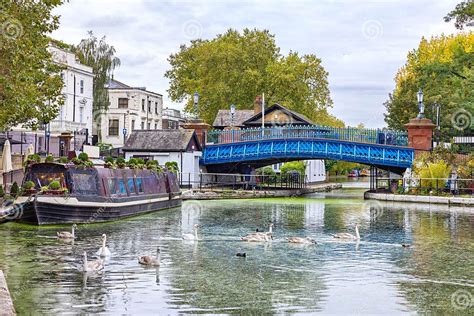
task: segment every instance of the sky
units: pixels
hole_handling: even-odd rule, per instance
[[[70,0],[53,12],[61,16],[60,27],[52,36],[70,44],[78,44],[90,29],[99,37],[106,35],[107,42],[116,48],[117,55],[121,60],[121,65],[115,72],[115,79],[132,86],[143,86],[152,91],[163,94],[164,107],[183,109],[183,105],[170,101],[167,91],[170,82],[163,76],[170,66],[166,58],[179,50],[180,45],[197,38],[210,39],[230,28],[241,30],[245,28],[268,29],[276,38],[276,43],[281,49],[282,54],[294,51],[304,54],[315,54],[329,73],[329,85],[334,105],[330,112],[350,126],[362,123],[367,127],[385,127],[384,116],[385,108],[383,104],[394,87],[394,77],[397,71],[405,62],[407,53],[417,47],[422,37],[428,38],[435,35],[456,33],[453,23],[444,23],[443,18],[461,0],[286,0],[195,1],[181,0],[170,1],[134,0]]]

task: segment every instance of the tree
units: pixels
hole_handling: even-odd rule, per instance
[[[470,27],[474,26],[474,0],[466,0],[456,5],[455,9],[453,10],[444,17],[444,22],[449,22],[454,19],[456,28],[462,30],[466,26]]]
[[[433,104],[441,104],[441,133],[447,140],[462,129],[469,129],[472,122],[458,122],[458,118],[464,118],[470,121],[474,112],[474,33],[461,33],[456,35],[432,37],[429,41],[423,38],[417,49],[409,52],[406,63],[398,72],[395,78],[396,86],[385,103],[386,109],[385,120],[391,128],[403,129],[405,124],[419,112],[416,93],[422,87],[424,95],[425,115],[429,118],[435,119]]]
[[[101,141],[100,126],[101,123],[100,114],[108,109],[109,103],[109,98],[107,88],[109,82],[113,75],[115,68],[120,66],[120,59],[115,56],[116,51],[114,47],[106,43],[106,36],[102,37],[100,40],[94,35],[92,31],[88,31],[88,38],[82,40],[77,46],[73,46],[72,50],[82,63],[93,68],[94,79],[93,82],[93,108],[95,123],[98,125],[97,130],[99,141]]]
[[[235,30],[229,29],[226,33],[222,34],[211,40],[193,40],[189,46],[182,45],[179,52],[168,57],[172,68],[164,74],[170,81],[169,95],[173,101],[181,102],[186,100],[186,108],[189,112],[193,106],[192,96],[196,91],[200,93],[199,108],[199,116],[211,124],[219,109],[227,109],[230,104],[235,104],[238,109],[251,109],[256,95],[264,92],[266,104],[279,103],[291,109],[306,115],[317,123],[343,126],[343,122],[328,114],[327,109],[332,106],[327,80],[328,74],[321,64],[321,60],[314,55],[305,55],[301,56],[295,52],[291,52],[286,56],[282,56],[275,42],[275,37],[266,30],[262,31],[245,29],[240,33]]]
[[[63,81],[60,75],[62,67],[54,62],[48,48],[50,41],[48,35],[59,27],[58,17],[51,13],[54,8],[62,4],[62,0],[47,0],[43,1],[25,0],[19,1],[7,0],[0,3],[0,130],[21,124],[34,128],[57,117],[60,107],[63,103],[62,91]]]

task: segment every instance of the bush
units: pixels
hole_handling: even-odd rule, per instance
[[[83,152],[82,152],[78,155],[78,159],[82,161],[83,162],[85,162],[89,160],[88,154]]]
[[[424,166],[419,169],[419,174],[420,178],[446,179],[450,177],[451,169],[452,169],[445,161],[441,160],[435,163],[429,163],[425,166]],[[421,186],[430,189],[443,189],[446,184],[446,180],[421,180]]]
[[[107,157],[106,157],[104,161],[107,163],[111,164],[115,163],[113,162],[115,161],[113,157],[109,156]]]
[[[33,163],[39,163],[41,162],[41,158],[40,155],[36,154],[32,154],[27,157],[25,162],[25,166],[29,165]]]
[[[0,198],[3,198],[5,196],[5,192],[3,187],[4,186],[0,185]]]
[[[51,190],[57,190],[61,189],[61,185],[59,181],[55,180],[51,182],[48,187]]]
[[[65,164],[69,162],[68,158],[66,157],[60,157],[58,161],[59,161],[59,163]]]
[[[167,169],[171,172],[175,172],[175,173],[179,171],[178,163],[174,161],[170,162],[166,162],[165,165],[166,169]]]
[[[50,154],[45,158],[45,162],[50,163],[54,162],[54,158],[52,154]]]
[[[26,190],[30,190],[35,188],[35,183],[33,181],[29,180],[30,181],[26,181],[23,186],[24,189]]]
[[[137,158],[136,160],[138,165],[144,165],[145,163],[144,159],[140,158]]]
[[[276,174],[272,167],[267,166],[267,167],[260,168],[256,170],[256,174],[260,176],[265,176],[263,177],[262,178],[262,182],[267,183],[274,183],[276,179]]]
[[[299,173],[299,175],[304,176],[306,167],[304,161],[294,161],[292,162],[288,162],[283,164],[283,165],[280,169],[282,175],[285,175],[291,172],[293,172],[295,171]]]
[[[124,158],[122,157],[118,157],[116,160],[116,165],[120,168],[124,168],[126,167],[126,163]]]
[[[10,190],[10,195],[14,198],[15,198],[19,195],[20,191],[20,189],[17,183],[18,182],[14,182],[11,187]]]

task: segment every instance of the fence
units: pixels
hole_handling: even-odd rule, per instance
[[[313,138],[332,139],[346,141],[380,144],[402,146],[408,146],[408,137],[406,132],[395,131],[382,129],[375,129],[343,128],[327,127],[312,125],[310,126],[292,126],[265,128],[250,128],[237,130],[214,130],[208,132],[207,142],[216,144],[271,139]]]
[[[217,188],[222,189],[226,189],[224,188],[235,190],[239,189],[246,190],[275,190],[298,189],[306,187],[306,178],[296,173],[281,175],[261,175],[239,174],[200,173],[199,174],[187,173],[180,173],[179,178],[180,186],[183,188],[191,188],[208,189],[212,190]]]
[[[430,194],[439,195],[451,194],[456,195],[474,195],[474,179],[460,179],[438,178],[415,178],[407,179],[403,178],[401,179],[379,178],[376,181],[376,185],[377,191],[385,191],[395,193],[405,193],[419,195],[426,195]]]

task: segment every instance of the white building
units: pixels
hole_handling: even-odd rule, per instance
[[[186,120],[183,114],[178,110],[165,108],[167,109],[163,109],[162,116],[162,122],[163,129],[178,129],[182,123],[184,123]]]
[[[64,86],[62,91],[64,96],[64,105],[61,106],[58,117],[50,122],[50,131],[52,135],[59,134],[65,132],[83,131],[87,129],[90,137],[92,136],[93,118],[93,69],[80,63],[76,58],[75,54],[63,49],[51,45],[48,49],[51,53],[54,61],[67,67],[61,74],[64,82]]]
[[[135,130],[155,130],[162,129],[162,114],[163,104],[162,95],[154,92],[149,91],[144,87],[133,87],[112,79],[108,85],[109,100],[110,102],[109,107],[106,113],[97,113],[94,118],[96,123],[93,131],[93,135],[97,135],[98,142],[110,144],[115,148],[123,147],[128,136]]]

